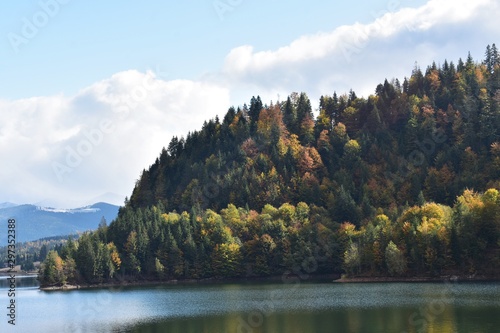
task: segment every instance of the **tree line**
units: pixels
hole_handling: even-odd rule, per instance
[[[69,236],[57,236],[44,238],[34,241],[30,241],[16,244],[16,256],[15,260],[16,264],[21,266],[21,270],[26,271],[35,271],[35,263],[44,261],[49,251],[53,249],[59,252]],[[0,263],[6,264],[8,260],[8,247],[6,246],[0,248]],[[78,234],[71,237],[77,238]]]

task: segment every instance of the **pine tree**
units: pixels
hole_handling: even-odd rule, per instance
[[[302,92],[299,97],[298,103],[297,106],[297,120],[298,124],[302,124],[302,123],[307,117],[311,119],[313,119],[312,109],[310,101],[306,93]]]
[[[292,102],[290,97],[288,97],[286,102],[285,103],[283,120],[288,130],[292,133],[298,134],[297,118],[297,114],[296,109]]]
[[[494,42],[491,47],[491,61],[492,69],[495,70],[499,65],[500,67],[500,55],[496,46]]]
[[[263,109],[263,104],[259,95],[257,98],[253,97],[252,98],[250,103],[250,107],[248,112],[249,120],[250,118],[251,128],[252,132],[255,131],[261,110]]]
[[[492,73],[494,68],[492,60],[492,51],[490,45],[487,45],[485,53],[485,58],[484,63],[486,66],[489,73]]]

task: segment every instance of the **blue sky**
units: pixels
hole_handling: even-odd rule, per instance
[[[307,91],[315,106],[320,95],[346,92],[352,88],[360,95],[367,96],[386,78],[400,78],[410,75],[415,62],[425,67],[434,60],[439,63],[446,59],[456,61],[470,51],[475,60],[481,61],[486,45],[500,41],[497,20],[500,7],[497,0],[405,0],[363,1],[237,0],[145,1],[114,1],[41,0],[37,1],[6,1],[0,14],[0,156],[2,163],[0,202],[41,203],[67,208],[86,203],[106,192],[129,195],[142,169],[148,167],[173,135],[183,135],[200,127],[204,120],[223,115],[230,105],[242,105],[254,95],[261,95],[266,103],[295,91]]]
[[[187,1],[119,1],[88,2],[71,0],[65,5],[53,0],[59,8],[49,20],[28,43],[18,45],[19,52],[15,52],[7,37],[2,39],[0,70],[4,78],[0,84],[0,96],[9,99],[63,93],[72,95],[80,89],[120,71],[135,69],[142,71],[159,66],[168,74],[168,79],[197,79],[204,73],[216,71],[221,68],[224,58],[231,49],[243,45],[253,45],[256,51],[275,49],[288,44],[302,35],[331,31],[338,26],[357,22],[368,23],[381,12],[389,10],[392,5],[386,0],[369,2],[358,0],[346,2],[322,1],[251,1],[239,0],[215,1],[209,0]],[[10,32],[20,35],[26,18],[33,23],[33,16],[44,9],[38,1],[9,1],[0,14],[1,34],[5,36]],[[399,6],[421,4],[426,1],[403,0]]]

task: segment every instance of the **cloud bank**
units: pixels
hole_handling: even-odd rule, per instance
[[[61,95],[0,102],[0,148],[3,164],[0,182],[9,196],[2,200],[19,203],[45,200],[55,206],[77,206],[91,198],[109,191],[129,196],[132,188],[142,169],[153,163],[163,147],[168,145],[173,135],[184,136],[189,132],[200,128],[204,121],[224,112],[229,104],[229,93],[227,89],[211,84],[184,80],[164,81],[151,72],[143,73],[132,71],[118,73],[79,92],[76,96],[68,97]]]
[[[232,49],[225,59],[222,75],[235,86],[243,90],[259,86],[271,98],[275,98],[276,94],[304,90],[317,98],[322,94],[332,94],[334,90],[341,93],[348,92],[351,88],[363,95],[372,94],[375,88],[388,74],[401,79],[409,74],[414,63],[418,62],[425,66],[434,60],[442,61],[451,55],[459,54],[463,58],[469,51],[481,50],[475,57],[482,57],[485,45],[496,41],[500,34],[495,24],[499,10],[498,2],[490,0],[466,1],[432,0],[418,8],[403,8],[400,1],[389,1],[385,9],[377,13],[372,13],[373,21],[367,24],[358,23],[338,27],[330,32],[324,32],[300,37],[291,43],[275,50],[257,51],[250,45],[245,45]]]

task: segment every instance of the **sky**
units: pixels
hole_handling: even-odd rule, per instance
[[[425,68],[434,61],[438,64],[463,58],[470,52],[475,61],[483,61],[486,45],[500,42],[498,23],[500,2],[496,0],[385,0],[337,2],[333,1],[273,0],[103,1],[52,0],[12,1],[3,2],[0,17],[0,202],[30,203],[61,208],[73,208],[103,200],[120,205],[130,194],[143,169],[147,169],[174,136],[184,136],[190,131],[199,130],[205,120],[223,116],[229,107],[242,105],[258,94],[266,104],[285,99],[291,92],[306,92],[316,108],[321,95],[343,94],[353,89],[358,96],[368,97],[384,79],[409,77],[416,64]]]

